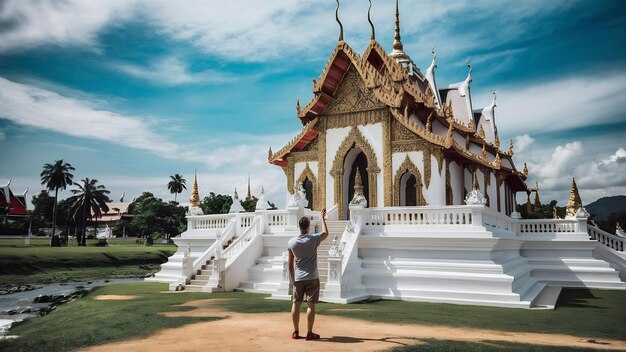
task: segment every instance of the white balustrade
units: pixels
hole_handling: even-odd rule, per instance
[[[602,230],[592,225],[588,225],[588,232],[590,239],[598,241],[601,244],[617,251],[623,252],[625,246],[626,238],[615,235]]]
[[[189,230],[198,229],[222,229],[228,227],[229,221],[235,217],[235,214],[214,214],[210,215],[189,216],[187,217]]]
[[[271,210],[266,212],[267,220],[267,226],[274,227],[284,227],[289,225],[289,212],[286,210]],[[297,225],[296,223],[292,225]]]
[[[536,233],[540,234],[547,233],[575,233],[579,231],[579,221],[572,219],[524,219],[522,220],[518,220],[518,234],[531,234]]]
[[[449,207],[413,207],[391,208],[371,208],[363,210],[366,214],[364,226],[367,228],[392,225],[472,225],[472,209],[466,206],[456,207],[447,206]]]

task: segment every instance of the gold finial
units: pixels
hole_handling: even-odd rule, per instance
[[[296,105],[297,115],[299,116],[301,112],[301,107],[299,99],[298,98]]]
[[[272,158],[273,153],[272,150],[271,146],[270,145],[268,152],[268,160],[271,160]]]
[[[363,189],[362,180],[360,174],[360,172],[357,167],[355,178],[354,189],[354,194],[357,195],[363,195]]]
[[[200,203],[200,199],[198,189],[197,177],[197,173],[198,172],[194,171],[194,182],[191,195],[189,199],[190,205],[194,207],[199,207]]]
[[[494,145],[499,151],[500,143],[499,137],[496,131],[495,142],[494,140]]]
[[[514,150],[513,152],[514,144],[513,146],[513,141],[511,138],[510,141],[508,153],[511,156],[513,156]]]
[[[375,28],[370,16],[370,15],[372,4],[371,0],[367,0],[369,1],[368,14],[368,21],[371,27],[371,40],[375,40]]]
[[[523,176],[528,176],[529,171],[528,170],[527,164],[525,163],[524,162],[524,167],[522,173],[525,175]]]
[[[566,205],[566,217],[574,217],[579,209],[582,208],[582,203],[578,188],[573,176],[572,179],[570,194],[568,201]]]
[[[395,21],[395,33],[393,45],[393,49],[401,51],[402,49],[403,51],[403,45],[401,42],[400,28],[399,11],[399,7],[398,0],[396,0]]]
[[[501,159],[499,155],[499,152],[497,152],[493,164],[495,167],[500,168],[501,164]]]
[[[538,182],[536,182],[535,191],[535,197],[534,202],[535,206],[540,206],[541,204],[539,194],[539,189]]]
[[[481,157],[483,160],[486,159],[487,156],[486,147],[485,141],[483,141],[481,155]]]
[[[338,41],[341,42],[343,42],[343,26],[340,20],[339,19],[338,13],[340,5],[339,2],[339,0],[336,0],[337,5],[336,8],[336,20],[338,24],[340,29]]]

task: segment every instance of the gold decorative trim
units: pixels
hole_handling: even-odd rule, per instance
[[[319,187],[320,191],[319,194],[318,203],[321,208],[326,208],[326,146],[326,135],[327,131],[326,126],[326,119],[322,119],[319,124],[320,132],[318,135],[318,171]]]
[[[294,177],[295,169],[295,164],[293,159],[289,157],[287,166],[283,168],[287,177],[287,190],[289,194],[293,194],[294,192],[294,181],[295,175]]]
[[[394,179],[394,198],[393,202],[394,206],[400,206],[400,191],[401,187],[400,182],[402,176],[407,172],[412,173],[416,178],[416,195],[417,205],[420,206],[428,205],[423,195],[423,186],[421,174],[418,169],[415,165],[410,159],[408,155],[406,155],[405,159],[396,172]]]
[[[384,119],[383,117],[382,125],[383,143],[382,141],[383,153],[383,177],[384,199],[384,206],[391,206],[392,204],[393,198],[392,194],[393,190],[392,179],[392,151],[391,140],[392,138],[391,117],[388,113]]]
[[[378,108],[376,109],[368,110],[334,114],[323,115],[323,119],[326,120],[326,128],[330,129],[333,128],[338,128],[351,127],[359,125],[365,125],[379,123],[388,115],[387,108]]]
[[[366,156],[368,163],[368,186],[369,196],[368,203],[370,207],[377,207],[377,175],[380,171],[375,152],[367,140],[360,132],[357,127],[353,127],[339,147],[335,155],[332,167],[329,174],[334,178],[334,201],[339,207],[339,218],[344,219],[344,212],[343,210],[345,202],[343,191],[344,160],[346,155],[354,146],[360,148]]]
[[[300,174],[296,182],[297,186],[298,185],[302,184],[305,180],[307,178],[312,182],[313,186],[313,204],[312,206],[313,210],[319,210],[319,184],[315,175],[311,169],[308,162],[307,162],[304,169]]]
[[[317,161],[318,157],[318,153],[315,149],[310,151],[294,152],[292,152],[289,157],[288,160],[293,160],[294,163],[302,162]]]

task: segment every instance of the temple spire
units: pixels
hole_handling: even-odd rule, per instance
[[[368,14],[368,21],[370,25],[371,29],[371,40],[375,40],[375,28],[370,16],[372,4],[371,0],[367,0],[369,1]]]
[[[398,0],[396,0],[395,17],[395,33],[393,45],[393,49],[395,50],[402,51],[403,49],[403,45],[401,41],[400,28],[399,9],[399,5]]]
[[[193,207],[199,207],[200,203],[200,199],[199,195],[197,179],[197,172],[195,169],[194,174],[194,182],[191,195],[189,199],[190,205]]]
[[[247,193],[246,200],[248,200],[252,198],[250,182],[250,176],[248,175],[247,189]]]
[[[582,208],[582,203],[580,195],[574,177],[572,177],[571,189],[568,201],[566,205],[566,217],[575,217],[579,209]]]
[[[339,19],[338,13],[340,5],[339,2],[339,0],[336,0],[337,5],[336,8],[336,20],[339,26],[340,31],[339,34],[338,40],[339,42],[343,42],[343,26],[340,20]]]

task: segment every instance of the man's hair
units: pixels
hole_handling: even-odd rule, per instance
[[[299,221],[299,227],[301,231],[305,231],[309,229],[310,223],[310,221],[308,217],[302,217]]]

